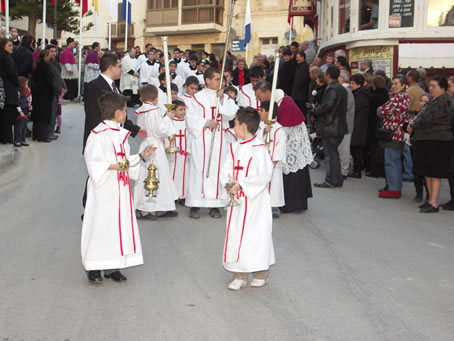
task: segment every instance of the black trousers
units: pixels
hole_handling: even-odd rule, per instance
[[[353,160],[353,173],[361,173],[361,172],[363,168],[364,161],[363,163],[364,153],[364,146],[360,145],[356,145],[358,146],[352,146],[351,145],[350,150]]]
[[[133,91],[131,90],[124,90],[123,93],[123,95],[128,97],[128,106],[133,106],[137,104],[140,104],[140,95],[138,94],[133,94]]]
[[[16,105],[5,104],[4,110],[0,110],[0,143],[13,143],[13,125],[16,119],[17,115]]]

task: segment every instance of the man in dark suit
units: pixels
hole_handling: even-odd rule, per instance
[[[122,71],[121,62],[120,58],[116,55],[112,54],[105,54],[100,61],[100,67],[101,75],[96,79],[88,83],[84,92],[84,107],[86,116],[85,119],[85,127],[83,141],[83,147],[84,149],[88,137],[92,129],[94,129],[101,121],[101,115],[98,103],[98,99],[103,93],[110,92],[121,93],[115,82],[115,80],[119,79]],[[146,138],[146,132],[131,121],[127,119],[124,125],[124,128],[130,131],[132,137],[138,136],[142,138]]]
[[[88,83],[84,92],[84,105],[86,117],[83,144],[83,148],[85,148],[86,142],[91,130],[95,128],[101,121],[101,115],[98,103],[98,98],[105,93],[110,92],[121,93],[114,81],[120,78],[122,69],[120,59],[117,55],[111,54],[105,54],[100,61],[100,67],[101,75],[96,79]],[[123,127],[131,132],[131,136],[135,137],[136,135],[142,138],[147,138],[146,132],[131,121],[127,119]],[[127,278],[117,269],[104,270],[104,278],[110,278],[116,282],[125,281]],[[99,282],[103,280],[99,271],[87,271],[88,280],[92,282]],[[87,186],[85,186],[85,190],[83,198],[83,206],[85,206],[87,195]]]
[[[306,107],[306,103],[308,99],[308,91],[310,83],[309,67],[306,61],[305,62],[306,57],[305,52],[299,49],[295,54],[296,66],[296,70],[294,78],[292,87],[291,96],[298,106],[302,112],[306,115],[308,108]]]

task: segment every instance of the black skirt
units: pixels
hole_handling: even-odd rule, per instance
[[[452,153],[452,141],[417,141],[413,143],[414,149],[414,175],[438,178],[448,178],[450,174],[450,170]]]
[[[284,174],[283,177],[284,194],[285,200],[285,206],[281,208],[281,211],[285,213],[303,211],[308,209],[308,201],[307,199],[312,197],[312,190],[309,170],[309,166],[306,166],[305,168],[294,173]]]

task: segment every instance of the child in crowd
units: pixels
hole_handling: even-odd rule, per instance
[[[179,89],[177,85],[173,83],[171,83],[171,96],[172,102],[176,100],[177,100],[179,92]]]
[[[182,98],[180,99],[185,103],[186,109],[186,113],[191,113],[194,103],[193,95],[197,93],[199,88],[199,81],[197,77],[195,76],[190,76],[186,79],[184,87],[185,92]]]
[[[242,140],[231,145],[221,172],[221,181],[228,195],[240,205],[228,208],[224,249],[223,265],[226,270],[234,273],[233,280],[227,287],[231,290],[238,290],[247,285],[249,272],[253,274],[253,278],[250,284],[251,287],[262,287],[267,283],[269,274],[269,267],[275,263],[272,235],[272,216],[270,208],[270,198],[268,187],[272,177],[273,165],[267,150],[262,140],[255,135],[259,126],[260,118],[257,110],[249,107],[239,109],[236,116],[234,129],[237,136]]]
[[[205,65],[208,65],[209,68],[209,64],[206,64],[202,61],[198,61],[196,64],[197,70],[195,74],[199,81],[199,89],[201,89],[205,87],[204,73],[205,69]]]
[[[88,280],[94,282],[102,282],[101,270],[104,270],[104,277],[119,282],[127,279],[119,269],[135,266],[143,264],[142,248],[131,194],[130,179],[136,179],[139,172],[141,160],[152,154],[157,149],[148,144],[139,155],[130,155],[130,148],[127,139],[130,132],[120,126],[126,121],[126,110],[127,98],[121,95],[110,92],[101,96],[98,101],[101,111],[102,122],[92,130],[87,140],[84,155],[89,175],[87,186],[87,197],[81,235],[81,253],[83,266],[87,272]],[[125,167],[119,162],[123,159],[129,160],[129,167]]]
[[[238,93],[237,89],[233,86],[228,86],[224,88],[224,93],[226,94],[235,101],[235,104],[237,104],[237,97]]]
[[[271,126],[270,141],[268,148],[273,164],[273,174],[272,179],[268,187],[271,199],[271,203],[273,218],[279,218],[280,214],[280,210],[279,207],[285,206],[285,202],[283,180],[283,168],[286,162],[286,154],[287,138],[285,130],[277,121]],[[264,122],[268,120],[270,101],[262,102],[259,114],[260,114],[261,124],[257,134],[264,141],[266,140],[266,136],[269,129]],[[279,108],[277,104],[274,104],[273,119],[274,121],[277,117]]]
[[[253,88],[257,83],[265,78],[265,74],[263,68],[259,66],[254,66],[250,68],[249,73],[250,79],[250,83],[245,85],[240,88],[238,95],[238,105],[241,107],[252,107],[258,110],[260,109],[260,101],[256,98],[254,89]]]
[[[30,90],[28,86],[28,79],[23,76],[18,77],[19,81],[19,97],[20,105],[17,110],[18,110],[18,115],[14,123],[14,144],[16,147],[25,146],[30,146],[26,142],[27,128],[27,124],[29,116],[32,110],[31,101],[31,94]]]
[[[179,148],[179,152],[172,154],[168,154],[169,165],[171,176],[175,185],[179,200],[184,199],[186,191],[188,178],[187,161],[189,151],[188,148],[190,144],[188,140],[189,135],[186,128],[185,118],[186,112],[186,107],[184,102],[180,100],[172,101],[175,106],[174,111],[173,124],[176,131],[175,138],[175,146]]]
[[[184,70],[180,72],[177,72],[177,67],[181,69],[185,69],[185,66],[183,66],[184,62],[182,63],[180,62],[181,66],[177,66],[179,65],[174,61],[170,61],[169,64],[170,73],[171,79],[171,83],[176,85],[179,92],[181,89],[181,93],[178,93],[178,95],[183,95],[185,79],[183,78],[184,76]]]
[[[175,187],[170,174],[169,165],[162,139],[175,134],[175,129],[172,122],[173,116],[173,112],[168,112],[164,115],[163,111],[157,106],[158,96],[158,92],[156,87],[152,85],[145,85],[141,90],[141,96],[142,106],[135,112],[137,116],[137,124],[147,132],[147,138],[142,141],[139,150],[143,150],[147,145],[152,144],[156,146],[157,150],[154,156],[154,160],[148,161],[140,170],[139,179],[134,188],[134,197],[136,205],[138,219],[142,219],[155,220],[159,217],[175,217],[179,214],[175,209],[175,201],[178,197]],[[146,197],[146,193],[144,188],[143,183],[148,174],[147,168],[153,161],[158,168],[159,188],[156,198],[150,197]]]

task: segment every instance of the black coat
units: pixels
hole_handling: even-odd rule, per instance
[[[233,81],[232,81],[234,85],[239,86],[239,72],[238,68],[233,71]],[[244,70],[244,76],[245,82],[244,86],[245,85],[250,83],[249,71],[246,67]]]
[[[309,68],[308,64],[304,61],[303,63],[296,65],[296,71],[294,77],[291,95],[295,102],[304,104],[307,102],[309,85],[310,83]]]
[[[54,96],[54,93],[52,77],[52,72],[48,63],[42,60],[38,64],[37,68],[32,73],[32,105],[33,109],[32,114],[33,119],[35,122],[46,123],[50,123],[51,114],[52,108],[51,103]]]
[[[347,104],[347,97],[348,95],[346,89],[335,80],[334,79],[326,88],[321,104],[316,106],[313,114],[317,119],[317,125],[316,132],[318,136],[325,137],[341,137],[348,133],[348,128],[346,120]]]
[[[28,47],[21,45],[13,52],[13,57],[16,63],[17,67],[17,75],[20,76],[26,77],[28,78],[32,72],[33,62],[33,50],[29,47]]]
[[[368,124],[368,136],[367,141],[370,143],[374,143],[376,140],[376,136],[377,130],[379,126],[379,120],[377,114],[377,109],[387,102],[389,99],[388,91],[384,88],[378,88],[371,92],[371,96],[369,113]]]
[[[16,66],[14,60],[11,55],[7,51],[0,53],[0,78],[2,78],[6,97],[6,101],[5,104],[15,105],[18,106],[19,102],[18,92],[19,84],[18,78],[16,74]]]
[[[365,86],[361,86],[361,87],[353,91],[355,102],[355,110],[354,125],[351,140],[351,146],[363,146],[366,144],[366,140],[368,129],[368,118],[370,110],[370,106],[371,96],[369,89]]]
[[[285,63],[280,67],[278,77],[278,88],[282,89],[286,94],[290,96],[292,92],[292,89],[295,75],[296,67],[296,63],[292,58],[290,61]]]
[[[98,98],[105,93],[113,91],[111,87],[101,75],[98,78],[88,83],[85,88],[84,93],[85,124],[83,140],[83,149],[85,148],[86,142],[91,130],[95,128],[102,121],[101,116],[100,110],[98,104]],[[140,127],[136,125],[130,120],[126,119],[124,126],[125,129],[131,131],[131,136],[135,137],[140,129]]]

